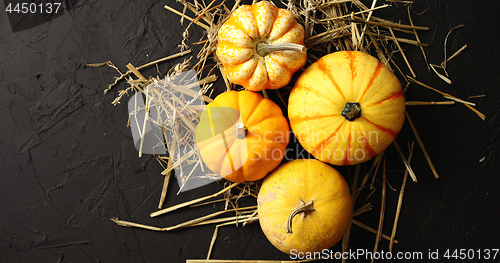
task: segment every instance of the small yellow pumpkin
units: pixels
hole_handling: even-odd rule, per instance
[[[252,5],[242,5],[233,12],[230,17],[220,28],[218,34],[218,43],[216,54],[223,66],[228,79],[232,82],[243,86],[249,90],[256,91],[281,88],[289,83],[293,74],[299,69],[303,67],[306,61],[306,54],[304,44],[304,28],[298,24],[290,11],[278,8],[272,3],[268,1],[261,1]]]
[[[265,235],[272,244],[284,253],[291,254],[320,252],[324,249],[328,249],[334,246],[343,236],[351,219],[352,211],[352,200],[348,185],[340,173],[329,165],[314,159],[297,159],[281,165],[264,179],[258,195],[258,212],[260,225]]]
[[[198,148],[203,161],[213,172],[222,176],[227,180],[235,182],[252,181],[261,179],[278,166],[284,157],[289,140],[289,125],[280,108],[277,104],[257,93],[246,90],[241,91],[228,91],[217,96],[206,108],[202,113],[199,124],[196,129],[196,139]]]
[[[324,56],[307,68],[299,77],[290,94],[288,112],[291,128],[304,148],[319,160],[336,165],[351,165],[364,162],[379,154],[393,141],[403,125],[405,116],[405,98],[399,81],[390,69],[373,56],[359,51],[340,51]]]

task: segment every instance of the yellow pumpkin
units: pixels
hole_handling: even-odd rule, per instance
[[[226,179],[234,182],[253,181],[261,179],[278,166],[284,157],[289,140],[289,128],[288,123],[279,106],[271,100],[265,98],[259,94],[248,90],[241,91],[228,91],[217,96],[206,108],[202,113],[199,124],[196,129],[196,139],[198,148],[203,161],[213,172],[222,176]]]
[[[405,100],[401,84],[391,70],[377,59],[370,55],[359,51],[340,51],[324,56],[307,68],[299,77],[290,94],[288,112],[290,125],[298,140],[305,149],[319,160],[336,165],[351,165],[364,162],[379,154],[393,141],[401,129],[405,119]]]
[[[256,91],[281,88],[289,83],[293,74],[305,65],[306,55],[304,44],[304,28],[297,23],[292,13],[285,9],[279,9],[272,3],[268,1],[262,1],[252,5],[242,5],[233,12],[230,17],[220,28],[218,34],[218,45],[216,51],[217,56],[223,66],[228,79],[232,82],[243,86],[249,90]]]
[[[348,185],[340,173],[329,165],[314,159],[297,159],[284,164],[279,167],[265,178],[258,195],[258,212],[260,225],[266,237],[273,245],[284,253],[291,254],[320,252],[324,249],[328,249],[335,245],[343,236],[351,219],[352,211],[352,200]]]

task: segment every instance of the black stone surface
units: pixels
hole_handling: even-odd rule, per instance
[[[169,226],[222,209],[218,205],[182,210],[156,218],[150,218],[149,213],[156,211],[163,180],[161,167],[152,156],[138,157],[127,122],[128,115],[126,104],[111,105],[117,91],[126,87],[124,82],[105,96],[103,91],[117,74],[110,68],[88,68],[86,64],[110,60],[124,72],[126,63],[140,65],[178,52],[182,34],[188,23],[180,25],[178,16],[163,9],[165,3],[181,11],[182,5],[172,0],[116,1],[64,1],[64,13],[36,26],[20,25],[5,10],[6,0],[0,6],[0,262],[183,262],[187,259],[201,259],[206,257],[215,226],[204,226],[167,232],[157,232],[118,226],[109,219],[114,217],[155,226]],[[461,24],[465,27],[452,31],[446,48],[449,56],[467,43],[467,50],[449,63],[447,69],[453,84],[448,85],[427,69],[420,51],[417,47],[402,44],[407,56],[413,66],[419,80],[443,91],[477,104],[477,109],[487,115],[484,122],[463,105],[407,107],[441,178],[435,180],[422,154],[416,147],[412,166],[418,177],[419,183],[408,182],[396,238],[395,252],[422,252],[424,259],[404,262],[428,262],[428,252],[439,250],[440,259],[432,262],[500,262],[500,252],[494,260],[478,259],[477,249],[500,249],[500,171],[499,167],[500,97],[499,17],[500,1],[475,1],[415,0],[412,9],[414,24],[431,27],[429,31],[420,33],[421,41],[430,44],[425,50],[431,63],[438,64],[444,59],[443,43],[449,30]],[[256,223],[243,227],[221,226],[211,257],[217,259],[290,259],[269,243]],[[172,179],[166,205],[172,205],[213,193],[223,188],[220,182],[176,195],[178,184]],[[392,187],[400,189],[403,166],[393,146],[387,150],[388,180]],[[375,235],[353,225],[350,248],[372,251]],[[377,228],[380,205],[380,182],[373,184],[378,189],[372,197],[373,210],[362,215],[357,220]],[[443,99],[441,95],[412,84],[405,93],[408,100],[438,101]],[[398,196],[397,192],[388,190],[384,233],[390,234]],[[443,257],[446,249],[471,249],[476,251],[474,260],[448,260]],[[378,15],[408,23],[406,7],[399,3],[396,7],[382,11]],[[404,152],[408,151],[407,142],[415,140],[406,123],[397,139]],[[196,42],[204,31],[194,25],[190,32],[192,41]],[[160,65],[159,70],[163,73],[184,57]],[[387,251],[388,241],[382,240],[378,249]],[[346,178],[354,169],[339,168]],[[146,75],[157,75],[155,68],[142,72]],[[398,62],[402,70],[408,74],[404,63]],[[480,99],[468,97],[485,94]],[[350,262],[367,262],[359,259]],[[338,245],[331,250],[339,251]],[[289,147],[298,147],[292,142]]]

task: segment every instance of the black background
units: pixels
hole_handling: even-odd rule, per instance
[[[0,262],[183,262],[187,259],[200,259],[206,257],[215,226],[207,226],[176,230],[168,233],[121,227],[110,221],[114,217],[155,226],[169,226],[222,209],[220,205],[181,210],[154,219],[148,215],[156,210],[163,181],[162,168],[152,156],[138,157],[127,122],[127,104],[111,105],[117,91],[126,87],[125,82],[106,95],[102,93],[118,74],[109,68],[87,68],[86,64],[110,60],[123,71],[129,62],[137,66],[179,52],[178,46],[187,23],[180,25],[178,16],[164,9],[165,4],[182,11],[182,5],[173,1],[84,1],[68,4],[64,14],[48,22],[14,33],[4,6],[0,4],[0,201]],[[454,84],[448,85],[427,69],[420,50],[415,46],[402,45],[420,81],[463,99],[477,103],[477,108],[488,117],[483,121],[463,105],[407,107],[441,178],[434,178],[421,152],[416,147],[412,166],[418,177],[419,183],[408,182],[394,250],[404,252],[423,252],[425,259],[429,250],[439,249],[440,259],[434,262],[454,262],[442,258],[446,249],[500,249],[499,140],[500,67],[498,50],[500,1],[414,1],[412,17],[416,25],[428,26],[431,30],[419,33],[422,41],[431,45],[425,49],[430,63],[439,64],[444,58],[443,43],[450,29],[462,23],[465,27],[452,31],[447,46],[449,55],[467,43],[468,49],[448,64],[448,72]],[[217,259],[290,259],[270,244],[256,223],[242,227],[227,226],[221,228],[211,256]],[[168,206],[213,193],[224,186],[220,182],[176,195],[178,184],[172,179],[166,202]],[[388,179],[393,188],[400,189],[403,166],[392,145],[387,151]],[[350,248],[373,250],[375,235],[353,225]],[[374,228],[377,228],[380,205],[380,182],[374,184],[378,189],[372,197],[374,208],[356,219]],[[443,101],[440,95],[413,84],[406,91],[407,100]],[[407,9],[399,4],[375,15],[408,24]],[[397,201],[397,193],[389,189],[384,233],[390,234]],[[406,123],[397,139],[404,152],[408,152],[407,142],[415,140]],[[196,42],[204,31],[194,25],[190,31],[191,41]],[[160,64],[162,74],[184,57]],[[347,179],[354,169],[339,168]],[[382,240],[378,249],[387,251],[388,241]],[[154,68],[142,72],[146,76],[158,74]],[[408,74],[405,64],[400,60],[397,64]],[[463,262],[496,262],[491,260],[469,260]],[[468,97],[485,94],[481,99]]]

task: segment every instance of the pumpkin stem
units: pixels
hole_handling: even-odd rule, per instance
[[[247,135],[248,131],[248,128],[244,126],[244,125],[241,121],[236,123],[236,128],[234,130],[235,136],[239,139],[245,139]]]
[[[360,117],[361,117],[361,109],[360,104],[356,102],[352,103],[348,103],[350,102],[346,103],[345,107],[341,113],[341,114],[346,120],[351,121],[352,121]]]
[[[306,51],[306,47],[303,45],[292,43],[274,43],[259,42],[256,46],[256,52],[261,56],[265,56],[269,53],[277,51],[283,51],[287,50],[296,51],[303,53],[307,52]]]
[[[294,209],[288,218],[287,222],[286,223],[286,232],[287,234],[291,234],[293,233],[292,228],[292,222],[294,217],[298,214],[302,212],[306,213],[309,212],[315,211],[313,204],[314,199],[306,203],[305,203],[302,201],[301,200],[302,204]]]

